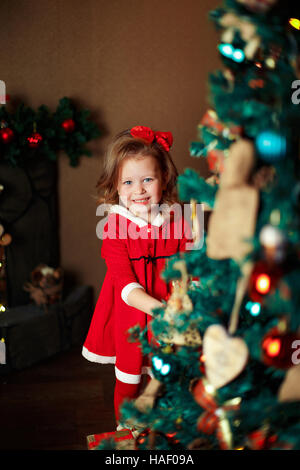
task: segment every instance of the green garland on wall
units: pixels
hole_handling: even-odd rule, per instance
[[[36,111],[22,103],[19,105],[14,113],[9,113],[5,106],[0,107],[0,162],[5,161],[14,166],[23,166],[31,159],[44,157],[53,161],[57,160],[57,152],[62,151],[68,155],[70,161],[70,165],[74,167],[78,165],[79,159],[81,155],[91,156],[91,151],[86,147],[86,143],[91,140],[100,136],[101,132],[97,125],[89,119],[90,110],[78,110],[69,98],[65,97],[59,100],[59,104],[55,112],[51,113],[46,105],[41,105]]]

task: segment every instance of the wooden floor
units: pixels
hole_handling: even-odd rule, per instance
[[[0,450],[87,450],[86,441],[86,435],[115,430],[115,424],[113,408],[114,370],[113,365],[99,365],[88,361],[81,356],[81,347],[76,348],[58,355],[41,363],[24,370],[14,372],[4,376],[0,376],[0,414],[1,418],[0,433]]]

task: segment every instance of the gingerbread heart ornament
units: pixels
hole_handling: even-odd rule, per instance
[[[207,379],[212,386],[217,389],[222,387],[230,382],[240,374],[246,365],[248,357],[248,349],[246,344],[242,338],[234,337],[230,336],[222,325],[213,325],[208,327],[203,338],[203,351],[205,358],[205,369]]]

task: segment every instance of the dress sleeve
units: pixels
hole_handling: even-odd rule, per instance
[[[120,232],[119,219],[116,214],[111,214],[104,228],[104,234],[101,252],[101,255],[105,260],[107,266],[108,272],[116,285],[122,299],[129,306],[128,297],[129,293],[135,288],[140,288],[145,289],[142,285],[138,283],[130,261],[126,242],[126,238],[122,238]]]

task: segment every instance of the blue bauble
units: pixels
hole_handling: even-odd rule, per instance
[[[264,131],[259,134],[256,138],[256,147],[258,152],[263,160],[268,161],[274,161],[282,159],[285,155],[286,151],[286,137],[274,131],[269,131]]]

